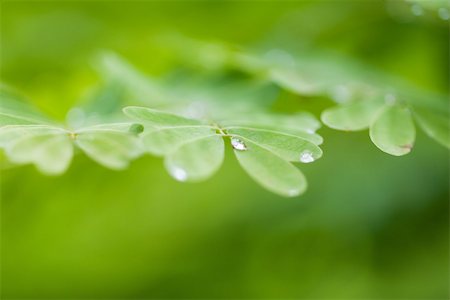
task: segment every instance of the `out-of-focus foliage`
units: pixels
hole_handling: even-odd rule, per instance
[[[386,1],[190,2],[41,2],[5,1],[1,3],[1,80],[25,94],[53,123],[48,125],[72,131],[105,123],[128,121],[120,110],[126,105],[146,106],[201,120],[218,120],[221,125],[267,126],[267,111],[273,125],[282,125],[283,115],[307,111],[318,119],[324,111],[339,112],[331,118],[336,126],[373,127],[371,136],[383,147],[409,144],[412,138],[384,128],[392,128],[391,109],[399,108],[411,133],[410,118],[423,129],[416,132],[415,145],[409,155],[400,158],[386,155],[374,147],[366,133],[346,133],[322,127],[311,142],[321,145],[325,155],[315,163],[302,165],[302,171],[308,179],[308,191],[301,198],[285,199],[261,189],[242,170],[233,155],[233,147],[223,147],[225,162],[210,181],[181,185],[166,174],[160,159],[144,155],[118,173],[97,165],[82,150],[63,175],[56,177],[43,176],[32,167],[12,167],[2,153],[2,227],[2,299],[92,298],[251,298],[350,299],[417,298],[448,299],[448,234],[448,149],[432,141],[428,135],[448,147],[448,37],[447,4],[440,1]],[[383,105],[372,121],[373,111],[363,109],[368,98]],[[131,124],[131,137],[141,131],[141,125]],[[4,117],[16,107],[8,107],[1,124],[12,124]],[[230,62],[229,52],[238,56]]]
[[[251,55],[228,46],[189,41],[191,40],[173,38],[177,42],[175,47],[181,54],[185,52],[187,46],[193,49],[187,53],[194,53],[195,60],[189,55],[186,60],[199,66],[209,68],[211,64],[218,68],[228,68],[241,70],[275,83],[281,87],[293,93],[306,96],[318,96],[329,97],[341,104],[323,112],[322,121],[331,128],[343,130],[362,130],[374,126],[377,121],[378,113],[381,109],[390,110],[390,106],[397,102],[404,106],[408,106],[408,115],[413,110],[418,108],[423,110],[434,118],[443,118],[450,124],[448,103],[445,95],[435,95],[429,92],[425,92],[394,77],[384,74],[369,66],[364,66],[350,60],[329,53],[313,54],[303,51],[295,57],[287,52],[279,49],[267,51],[264,55]],[[387,136],[390,132],[398,130],[398,125],[403,128],[412,127],[411,131],[415,130],[410,117],[399,117],[392,115],[393,122],[383,122],[386,129],[381,139],[391,139]],[[398,145],[394,147],[387,147],[371,136],[375,145],[385,152],[397,156],[409,153],[414,144],[414,134],[407,145]],[[450,129],[439,126],[431,131],[445,131],[447,137],[438,141],[445,145],[450,144]],[[397,151],[396,147],[403,148],[407,151]],[[435,138],[428,130],[424,129],[426,133]],[[216,59],[214,63],[210,61],[212,56]],[[384,106],[380,99],[386,102]]]
[[[3,126],[0,127],[0,146],[4,151],[9,160],[17,164],[23,164],[32,163],[42,172],[48,175],[58,175],[66,171],[73,157],[73,145],[75,145],[93,159],[104,166],[114,169],[122,169],[127,167],[130,160],[134,159],[142,153],[141,143],[136,134],[131,130],[133,123],[120,123],[102,124],[73,130],[57,124],[44,116],[32,107],[28,106],[23,102],[17,101],[15,97],[3,90],[0,107],[1,122]]]
[[[268,113],[256,113],[249,109],[245,112],[227,104],[224,100],[206,98],[201,104],[209,109],[209,120],[194,120],[172,114],[139,107],[126,107],[125,111],[127,115],[147,125],[124,123],[99,124],[74,130],[56,126],[42,125],[37,117],[33,118],[29,116],[31,109],[18,101],[13,97],[8,95],[2,101],[1,113],[6,117],[0,129],[0,144],[9,160],[17,164],[33,163],[43,174],[56,175],[66,172],[73,155],[72,143],[100,164],[113,169],[122,169],[128,166],[129,161],[142,155],[142,140],[149,153],[165,156],[166,168],[173,177],[180,181],[200,181],[211,177],[222,164],[224,153],[223,137],[230,138],[237,158],[248,174],[264,187],[273,192],[290,197],[298,196],[306,190],[306,180],[304,175],[289,162],[311,163],[322,156],[322,150],[314,144],[322,143],[322,138],[314,132],[321,126],[311,114],[301,113],[290,116],[284,116]],[[130,68],[123,62],[116,60],[115,64],[127,80],[117,80],[117,84],[124,82],[122,89],[135,91],[142,86],[140,97],[153,97],[155,90],[163,90],[151,85],[151,81]],[[68,117],[69,124],[86,123],[85,111],[73,109]],[[132,128],[139,128],[145,131],[142,138],[133,132]],[[105,101],[102,96],[90,105],[97,107]],[[166,92],[168,99],[173,99],[168,106],[178,102],[175,97],[171,98],[172,93]],[[252,99],[241,98],[250,105]],[[94,111],[92,113],[111,118]]]

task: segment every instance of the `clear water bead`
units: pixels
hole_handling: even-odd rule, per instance
[[[305,151],[300,154],[300,161],[303,163],[310,163],[314,161],[315,160],[311,152],[309,151]]]
[[[239,138],[232,137],[231,140],[232,147],[237,150],[242,151],[248,150],[245,144],[242,140],[238,139]]]
[[[187,175],[186,171],[180,168],[179,168],[176,167],[171,170],[173,172],[171,172],[174,178],[179,181],[186,181],[187,177]]]

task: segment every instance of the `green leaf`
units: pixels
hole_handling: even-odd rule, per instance
[[[254,113],[247,116],[241,116],[241,118],[232,119],[218,122],[224,127],[235,126],[246,127],[250,129],[264,129],[274,131],[287,133],[309,141],[317,145],[323,144],[323,138],[314,132],[321,127],[320,123],[312,114],[305,112],[299,112],[291,115],[272,114],[264,113]]]
[[[41,134],[52,133],[55,131],[55,127],[47,125],[7,125],[0,128],[0,147],[3,148],[14,142],[16,140],[22,138],[26,136],[37,135]]]
[[[296,72],[290,70],[280,69],[275,68],[269,72],[269,76],[270,80],[276,83],[283,88],[291,92],[301,95],[313,95],[318,93],[318,86],[313,84],[301,76]]]
[[[322,122],[329,127],[334,129],[348,131],[355,131],[367,129],[370,125],[383,104],[381,101],[368,100],[370,101],[360,101],[333,107],[322,112],[321,117]]]
[[[309,133],[313,133],[321,127],[321,123],[310,113],[306,112],[299,112],[290,115],[286,115],[274,113],[251,113],[244,115],[239,115],[233,119],[228,119],[220,122],[221,125],[226,126],[235,126],[239,125],[248,127],[252,127],[266,129],[275,129],[306,132]]]
[[[101,130],[109,131],[113,131],[125,133],[130,133],[130,135],[134,135],[138,134],[144,130],[142,129],[144,129],[142,124],[133,123],[129,122],[124,122],[120,123],[109,123],[93,125],[93,126],[84,127],[80,129],[76,130],[76,132],[81,132],[89,130],[94,130],[103,131]]]
[[[378,148],[387,153],[392,155],[399,156],[404,155],[410,152],[413,146],[415,139],[415,126],[414,126],[411,114],[408,108],[397,105],[393,105],[391,106],[386,106],[371,126],[370,129],[370,137],[373,142]]]
[[[196,125],[202,125],[202,122],[192,119],[185,118],[177,115],[156,110],[148,108],[142,107],[132,106],[128,106],[123,109],[124,113],[129,117],[133,119],[144,123],[157,128],[171,126]]]
[[[307,184],[306,179],[299,169],[272,151],[265,148],[245,138],[241,138],[245,144],[246,150],[233,150],[240,164],[248,174],[252,178],[261,185],[267,189],[282,196],[291,197],[297,196],[301,194],[306,190]]]
[[[231,137],[233,147],[237,157],[244,169],[260,184],[267,189],[280,195],[292,197],[303,193],[306,188],[306,181],[303,175],[291,162],[311,162],[321,157],[323,151],[315,144],[290,132],[295,131],[298,126],[305,126],[312,131],[320,126],[315,119],[308,114],[300,114],[289,117],[277,116],[271,118],[267,115],[262,115],[256,119],[256,123],[263,124],[262,120],[269,120],[269,127],[288,128],[283,131],[277,131],[258,128],[250,128],[239,126],[206,125],[198,120],[188,119],[172,114],[150,109],[138,107],[126,107],[123,112],[145,124],[150,124],[150,130],[145,131],[142,135],[144,147],[148,152],[165,157],[165,165],[171,176],[180,181],[198,181],[206,179],[216,172],[222,163],[224,154],[223,136]],[[237,139],[248,146],[236,145]],[[233,120],[226,123],[233,124]]]
[[[243,138],[269,150],[287,161],[308,163],[316,160],[322,156],[322,150],[314,144],[306,140],[293,135],[272,131],[239,127],[228,127],[226,130],[228,134],[239,138]]]
[[[424,132],[429,136],[448,148],[450,148],[450,124],[448,116],[443,115],[434,113],[424,110],[419,110],[415,109],[414,112],[414,116],[417,122]]]
[[[138,157],[142,154],[143,150],[141,142],[135,135],[127,131],[121,131],[117,129],[124,125],[122,124],[110,124],[109,127],[105,125],[101,126],[95,126],[90,128],[86,128],[75,132],[75,144],[87,154],[92,159],[102,165],[109,168],[119,170],[124,169],[128,166],[130,161]],[[131,127],[129,124],[127,128]]]
[[[1,146],[5,149],[5,153],[12,162],[18,164],[24,164],[31,163],[35,165],[42,173],[50,175],[57,175],[63,173],[68,167],[73,155],[73,149],[68,132],[59,128],[47,126],[21,125],[13,125],[0,128],[0,136]]]
[[[91,158],[101,164],[112,169],[123,169],[128,165],[129,161],[139,156],[142,152],[141,142],[135,134],[128,132],[129,124],[122,123],[118,124],[104,124],[83,129],[73,132],[57,127],[45,125],[13,125],[5,126],[0,128],[0,147],[4,148],[7,156],[14,163],[20,164],[31,163],[37,166],[39,170],[46,174],[62,174],[67,168],[73,155],[73,142]]]
[[[223,138],[220,136],[215,134],[190,140],[181,145],[165,157],[165,165],[171,176],[180,181],[201,181],[213,175],[220,167],[223,161],[224,155],[224,149]]]
[[[191,140],[209,136],[216,135],[216,129],[210,126],[198,125],[186,125],[188,126],[167,127],[159,128],[155,130],[144,133],[142,137],[145,149],[150,153],[161,156],[170,153],[176,149],[181,145]]]
[[[222,162],[224,149],[222,137],[216,133],[216,128],[208,125],[203,125],[203,123],[197,120],[184,118],[180,116],[160,111],[139,107],[127,107],[123,110],[127,115],[146,124],[150,124],[151,129],[143,133],[142,138],[145,150],[156,155],[165,156],[165,165],[170,174],[176,179],[180,181],[199,181],[207,178],[217,171]]]
[[[293,135],[305,140],[306,140],[316,145],[321,145],[323,142],[323,138],[319,134],[302,131],[301,130],[287,129],[280,128],[280,129],[275,128],[271,128],[269,129],[277,131],[279,130],[287,134]]]

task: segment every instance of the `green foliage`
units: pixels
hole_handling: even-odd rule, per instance
[[[406,108],[398,105],[392,105],[384,108],[374,122],[370,125],[370,135],[371,139],[376,146],[387,153],[398,156],[404,155],[410,152],[413,146],[415,138],[415,129],[410,111]]]
[[[19,102],[15,99],[4,97],[2,101],[2,125],[0,129],[0,145],[4,150],[6,155],[13,163],[20,164],[32,163],[42,172],[49,175],[57,175],[66,171],[73,157],[74,146],[81,150],[93,160],[106,167],[113,169],[125,169],[128,165],[129,161],[139,156],[142,151],[141,144],[136,133],[143,129],[131,123],[104,124],[72,130],[66,128],[62,125],[43,125],[53,123],[29,106]],[[4,114],[9,118],[3,118]]]
[[[17,167],[0,148],[2,276],[1,299],[386,299],[449,299],[448,279],[449,143],[448,134],[448,23],[439,16],[448,11],[448,0],[306,1],[97,1],[1,1],[1,81],[17,89],[24,98],[8,91],[10,97],[39,109],[44,115],[22,108],[22,119],[12,121],[1,108],[0,126],[23,125],[44,125],[72,132],[104,124],[127,124],[118,131],[128,132],[144,145],[142,156],[131,163],[127,170],[116,172],[95,163],[69,136],[73,157],[66,173],[55,178],[39,174],[33,164]],[[370,140],[370,126],[387,107],[398,105],[411,113],[416,131],[416,140],[410,154],[398,158],[381,151]],[[213,166],[219,162],[219,142],[226,155],[219,171],[208,180],[194,183],[179,183],[163,167],[173,143],[210,134],[218,141],[179,152],[190,157],[174,156],[169,165],[193,162],[204,149],[201,161],[183,167],[192,170],[188,177],[203,180],[204,161]],[[356,131],[340,131],[321,126],[321,112],[374,101],[381,104],[367,112],[370,124]],[[128,106],[142,106],[206,124],[205,131],[159,128],[128,118],[121,110]],[[258,185],[250,176],[258,176],[273,189],[304,188],[289,176],[299,168],[308,180],[307,191],[298,198],[286,200]],[[324,157],[314,163],[300,164],[298,153],[301,146],[285,135],[303,138],[322,148]],[[176,51],[161,37],[177,31],[190,37],[193,47],[181,37],[171,36]],[[278,174],[259,162],[274,163],[270,168],[291,169],[266,181],[268,176]],[[341,115],[350,124],[361,119],[359,112]],[[240,137],[221,137],[216,128],[226,128]],[[259,130],[282,132],[282,136],[267,135]],[[249,175],[241,166],[234,152],[242,158]],[[110,144],[99,153],[119,146]],[[8,105],[1,95],[0,105]],[[271,142],[264,149],[257,145]]]
[[[380,102],[378,98],[370,101],[357,101],[342,105],[340,105],[327,109],[322,113],[321,118],[324,124],[334,129],[348,131],[355,131],[367,129],[372,123],[378,112],[383,107],[383,102]]]
[[[37,110],[23,102],[19,96],[14,94],[12,91],[8,90],[5,86],[1,86],[0,93],[0,126],[11,125],[39,124],[51,124],[50,120]]]
[[[352,131],[364,130],[372,126],[376,120],[381,109],[392,102],[400,102],[411,111],[418,108],[432,119],[442,119],[432,125],[421,118],[417,117],[426,134],[445,145],[450,144],[450,133],[448,129],[449,112],[446,97],[425,92],[407,83],[350,59],[330,53],[304,53],[294,56],[283,50],[272,50],[265,53],[250,53],[229,45],[213,43],[200,42],[179,37],[178,43],[174,43],[175,51],[182,51],[181,44],[190,48],[189,53],[197,51],[197,55],[187,59],[198,67],[208,66],[211,57],[217,57],[215,68],[238,70],[273,83],[290,92],[305,97],[318,96],[330,98],[339,104],[322,112],[322,119],[325,125],[337,130]],[[383,131],[387,133],[399,131],[395,126],[399,124],[410,132],[414,132],[414,125],[401,114],[392,115],[390,122],[379,121],[385,123]],[[399,151],[372,137],[374,144],[384,152],[397,156],[409,153],[413,144],[413,137],[408,139],[409,143],[403,146],[407,150]],[[209,55],[199,55],[207,51]]]
[[[419,99],[427,94],[412,94],[411,87],[400,85],[396,91],[386,89],[381,76],[373,76],[365,67],[341,58],[331,58],[319,53],[306,60],[295,61],[287,52],[279,50],[264,55],[250,54],[229,45],[209,44],[178,37],[178,42],[188,46],[190,53],[197,52],[192,62],[198,67],[210,66],[209,60],[214,59],[215,71],[237,70],[248,74],[255,79],[230,80],[227,76],[193,76],[184,72],[156,80],[137,70],[115,53],[106,53],[99,56],[97,67],[105,83],[99,93],[81,109],[81,121],[72,116],[69,123],[82,124],[81,128],[70,130],[54,122],[21,101],[13,93],[2,90],[1,122],[0,135],[5,154],[14,164],[32,163],[45,174],[62,174],[68,167],[73,155],[73,145],[100,164],[112,169],[125,169],[130,161],[142,155],[144,150],[152,155],[163,156],[166,168],[172,177],[180,181],[200,181],[209,178],[220,168],[224,158],[224,139],[232,146],[237,159],[245,171],[259,184],[272,192],[285,196],[295,196],[304,192],[307,186],[305,176],[291,163],[315,161],[323,154],[319,147],[323,140],[316,132],[321,126],[313,115],[303,111],[284,116],[270,109],[280,88],[303,97],[328,97],[339,104],[323,111],[321,117],[323,123],[334,129],[348,131],[370,130],[371,141],[382,151],[397,156],[408,154],[414,145],[415,131],[413,117],[428,135],[449,148],[448,112],[439,97],[433,96],[427,103]],[[124,105],[141,103],[162,108],[173,113],[138,107],[125,107],[124,113],[141,124],[125,123],[117,113]],[[106,110],[100,110],[106,101],[111,106]],[[93,122],[83,115],[94,116]]]
[[[256,181],[264,187],[273,192],[288,197],[296,196],[304,192],[306,188],[306,180],[303,175],[291,162],[311,162],[321,157],[322,153],[321,149],[313,143],[293,132],[288,133],[277,131],[284,126],[293,124],[289,117],[282,118],[279,116],[269,122],[270,116],[266,116],[267,122],[263,122],[266,128],[273,124],[273,130],[235,125],[229,121],[224,126],[217,122],[208,123],[142,107],[126,107],[124,111],[126,115],[144,124],[146,130],[142,136],[144,147],[149,153],[164,157],[166,167],[171,176],[180,181],[200,181],[212,176],[221,166],[224,156],[224,137],[230,144],[239,162],[246,172]],[[298,120],[304,120],[306,125],[308,119],[295,117]],[[303,127],[296,127],[299,131]]]
[[[415,109],[414,112],[415,119],[424,132],[429,136],[448,148],[450,148],[450,123],[447,115],[432,113],[426,110]]]

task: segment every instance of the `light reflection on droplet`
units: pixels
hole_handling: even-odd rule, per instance
[[[311,152],[309,151],[305,151],[300,154],[300,162],[305,163],[310,163],[314,161],[315,160]]]
[[[240,151],[244,151],[247,150],[247,147],[243,141],[235,137],[232,137],[231,139],[231,143],[233,148]]]
[[[176,167],[174,167],[171,171],[171,173],[176,180],[181,181],[186,181],[187,177],[187,175],[186,171],[180,168]]]

